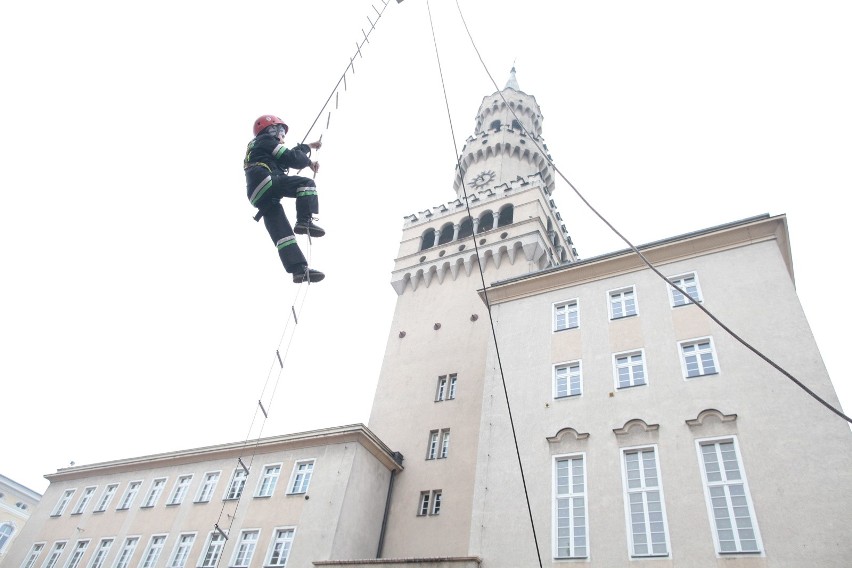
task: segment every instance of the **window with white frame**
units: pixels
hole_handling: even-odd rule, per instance
[[[105,488],[101,496],[97,506],[93,512],[102,512],[106,510],[115,494],[118,488],[118,484],[108,484]]]
[[[273,464],[264,467],[263,474],[259,482],[256,497],[267,497],[272,496],[281,472],[281,464]]]
[[[77,568],[89,544],[89,540],[78,540],[71,554],[65,565],[65,568]]]
[[[719,554],[742,553],[759,553],[761,549],[760,538],[744,471],[735,438],[720,440],[697,440],[709,517],[714,527],[714,541]]]
[[[440,459],[448,457],[450,434],[450,429],[430,430],[426,460]]]
[[[613,355],[614,366],[616,385],[618,389],[644,385],[647,383],[644,362],[644,354],[642,349],[637,351],[627,352]]]
[[[142,506],[144,508],[149,508],[155,506],[166,485],[166,478],[158,478],[153,481],[148,494]]]
[[[553,327],[554,331],[577,328],[579,325],[579,315],[578,300],[575,299],[554,304],[553,311]]]
[[[193,475],[184,475],[179,477],[176,481],[170,497],[167,504],[172,506],[181,504],[187,494]]]
[[[434,490],[421,492],[420,495],[417,516],[423,516],[436,515],[440,514],[442,503],[442,490],[438,489]]]
[[[24,561],[21,566],[21,568],[34,568],[35,564],[37,561],[44,547],[44,543],[36,543],[32,545],[29,553]]]
[[[168,566],[171,568],[185,568],[188,557],[192,549],[196,535],[194,534],[181,534],[178,538],[171,556]]]
[[[429,441],[427,449],[427,460],[436,459],[438,452],[439,430],[431,430],[429,436]]]
[[[301,494],[307,492],[311,479],[314,466],[314,460],[302,460],[295,463],[289,486],[289,494]]]
[[[247,568],[250,564],[258,542],[259,534],[259,530],[246,530],[241,533],[239,541],[234,551],[234,555],[230,566],[234,568]]]
[[[441,433],[441,447],[440,452],[438,457],[441,459],[449,457],[448,456],[450,437],[450,429],[444,429]]]
[[[153,535],[151,538],[147,548],[139,565],[139,568],[153,568],[156,564],[165,544],[166,539],[166,535]]]
[[[623,456],[625,503],[627,517],[630,554],[635,557],[660,556],[667,556],[669,552],[667,525],[656,448],[623,449]]]
[[[133,502],[141,486],[142,482],[140,481],[134,481],[129,484],[127,488],[117,509],[118,510],[124,510],[129,509]]]
[[[101,539],[93,556],[87,568],[101,568],[103,567],[108,554],[114,541],[113,537]]]
[[[588,546],[586,502],[586,486],[585,461],[583,455],[558,456],[554,460],[554,515],[555,519],[554,554],[555,558],[586,558]]]
[[[234,470],[228,489],[224,498],[227,500],[232,500],[240,498],[247,479],[248,473],[243,467],[239,467]]]
[[[701,295],[696,273],[690,273],[669,278],[669,281],[687,293],[688,297],[680,292],[672,286],[668,286],[672,307],[676,307],[693,303],[701,302]]]
[[[212,532],[209,537],[205,551],[202,556],[199,565],[200,568],[212,568],[216,566],[221,555],[226,539],[220,532]]]
[[[94,486],[85,488],[83,493],[77,503],[71,514],[76,515],[82,514],[85,510],[96,490],[96,486]]]
[[[205,502],[209,502],[215,489],[220,476],[220,472],[209,472],[205,474],[204,482],[200,488],[196,501],[199,503]]]
[[[581,361],[574,361],[555,365],[554,368],[554,398],[562,398],[572,396],[577,396],[582,394],[582,384]]]
[[[276,567],[278,568],[286,566],[288,560],[294,537],[294,529],[290,528],[281,528],[275,530],[274,536],[270,545],[268,557],[266,563],[266,567]]]
[[[447,400],[452,400],[456,398],[457,380],[457,374],[450,374],[448,378],[449,382],[448,392],[447,396]]]
[[[454,399],[456,394],[457,374],[441,375],[438,378],[435,401],[438,402]]]
[[[61,516],[67,507],[76,489],[70,489],[65,491],[64,491],[50,516]]]
[[[637,304],[634,286],[624,288],[608,292],[610,312],[610,319],[617,319],[625,317],[632,316],[637,314]]]
[[[55,568],[58,561],[66,546],[67,542],[65,541],[59,541],[55,542],[48,556],[42,566],[42,568]]]
[[[679,343],[684,374],[686,379],[718,373],[718,366],[711,338],[703,338]]]
[[[139,539],[138,537],[127,537],[118,556],[114,565],[114,568],[127,568],[129,565],[138,543]]]
[[[15,525],[9,521],[4,523],[0,524],[0,554],[2,554],[7,545],[15,531]]]
[[[424,516],[428,515],[431,499],[431,491],[424,491],[420,493],[420,497],[418,509],[418,516]]]

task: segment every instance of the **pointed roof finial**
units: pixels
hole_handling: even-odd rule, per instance
[[[516,76],[516,72],[515,67],[513,61],[513,65],[511,69],[509,78],[504,88],[511,88],[517,91],[521,91],[517,81]]]

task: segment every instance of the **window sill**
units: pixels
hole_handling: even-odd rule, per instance
[[[557,333],[567,331],[579,329],[579,325],[575,325],[577,326],[571,326],[563,328],[553,330],[553,333]]]
[[[252,498],[257,499],[270,499],[272,496],[272,494],[268,495],[256,495]]]
[[[176,507],[182,504],[182,502],[178,502],[174,503],[167,503],[166,505],[167,509],[169,507]]]
[[[689,376],[684,377],[685,380],[689,381],[702,378],[705,377],[710,377],[714,376],[719,375],[719,372],[716,372],[712,373],[708,373]]]
[[[623,316],[613,317],[610,318],[610,321],[614,321],[626,319],[634,317],[638,317],[638,313],[634,313],[636,314],[628,314]]]
[[[139,507],[141,508],[139,509],[150,509],[154,508],[154,505],[144,505]]]
[[[620,391],[625,390],[641,387],[647,386],[647,383],[642,383],[640,384],[624,386],[618,386],[617,385],[616,390]]]

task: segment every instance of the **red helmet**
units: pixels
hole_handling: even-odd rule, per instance
[[[253,131],[255,136],[258,136],[266,127],[276,124],[280,124],[284,127],[285,133],[288,132],[289,128],[280,118],[272,115],[263,115],[255,121]]]

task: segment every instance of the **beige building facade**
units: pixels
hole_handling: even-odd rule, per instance
[[[20,533],[41,498],[40,494],[24,486],[5,476],[0,475],[0,562],[2,562],[14,541]]]

